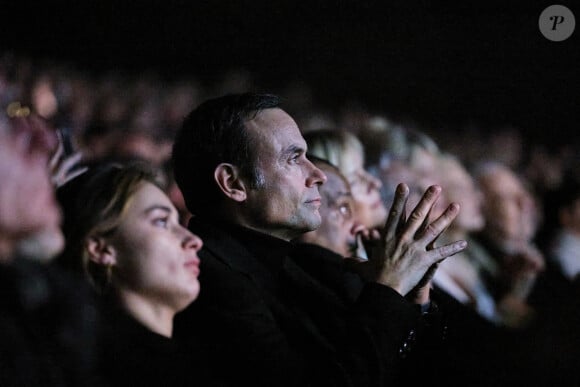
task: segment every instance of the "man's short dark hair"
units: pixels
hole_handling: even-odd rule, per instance
[[[240,168],[242,174],[249,178],[253,186],[260,186],[260,176],[255,167],[257,155],[253,153],[252,141],[245,127],[245,122],[255,117],[261,110],[280,107],[280,98],[270,94],[242,93],[244,94],[231,94],[205,101],[187,115],[174,141],[172,156],[175,180],[183,194],[187,208],[194,216],[215,210],[215,205],[221,200],[222,196],[213,177],[215,168],[221,163],[230,163]]]

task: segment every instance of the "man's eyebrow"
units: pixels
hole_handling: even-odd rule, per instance
[[[306,153],[306,149],[304,147],[294,144],[293,144],[289,146],[282,152],[282,156],[285,157],[295,153]]]

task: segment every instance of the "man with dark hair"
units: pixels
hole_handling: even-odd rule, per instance
[[[277,108],[280,104],[279,97],[272,95],[240,95],[227,97],[229,104],[205,104],[199,107],[198,114],[190,114],[183,123],[183,128],[208,128],[204,130],[183,130],[178,134],[179,139],[175,141],[173,153],[173,164],[176,180],[183,193],[186,204],[191,213],[200,215],[206,212],[213,215],[217,202],[221,199],[220,191],[214,180],[214,170],[220,163],[227,162],[238,167],[253,187],[257,188],[263,183],[260,171],[255,169],[255,163],[258,156],[252,149],[255,145],[256,139],[251,138],[245,128],[245,121],[254,117],[260,110]]]
[[[272,95],[235,94],[206,101],[189,114],[175,140],[173,158],[176,182],[183,191],[186,203],[193,216],[188,227],[204,239],[204,248],[200,251],[202,291],[198,301],[176,318],[175,336],[212,359],[214,365],[233,385],[294,386],[382,386],[397,376],[398,365],[410,352],[421,331],[421,306],[426,309],[429,304],[429,287],[425,286],[440,261],[464,249],[466,244],[463,240],[435,248],[432,244],[457,215],[460,206],[453,204],[438,218],[430,222],[429,213],[441,190],[438,186],[430,187],[407,221],[405,207],[408,187],[399,185],[390,214],[374,254],[367,261],[357,266],[365,280],[353,300],[343,296],[332,284],[299,266],[292,256],[296,254],[290,241],[321,225],[319,186],[326,181],[326,175],[306,157],[306,144],[294,120],[280,108],[278,99]],[[346,275],[346,265],[340,269]]]

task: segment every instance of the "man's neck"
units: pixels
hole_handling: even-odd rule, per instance
[[[283,240],[288,242],[302,234],[302,233],[287,228],[282,226],[278,227],[271,225],[264,224],[253,221],[239,213],[232,212],[224,216],[217,216],[215,219],[219,222],[235,225],[242,227]]]

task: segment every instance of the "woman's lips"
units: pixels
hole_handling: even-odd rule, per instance
[[[197,260],[190,260],[192,261],[188,261],[185,263],[185,267],[193,273],[196,277],[198,276],[200,271],[199,266],[199,261]]]

